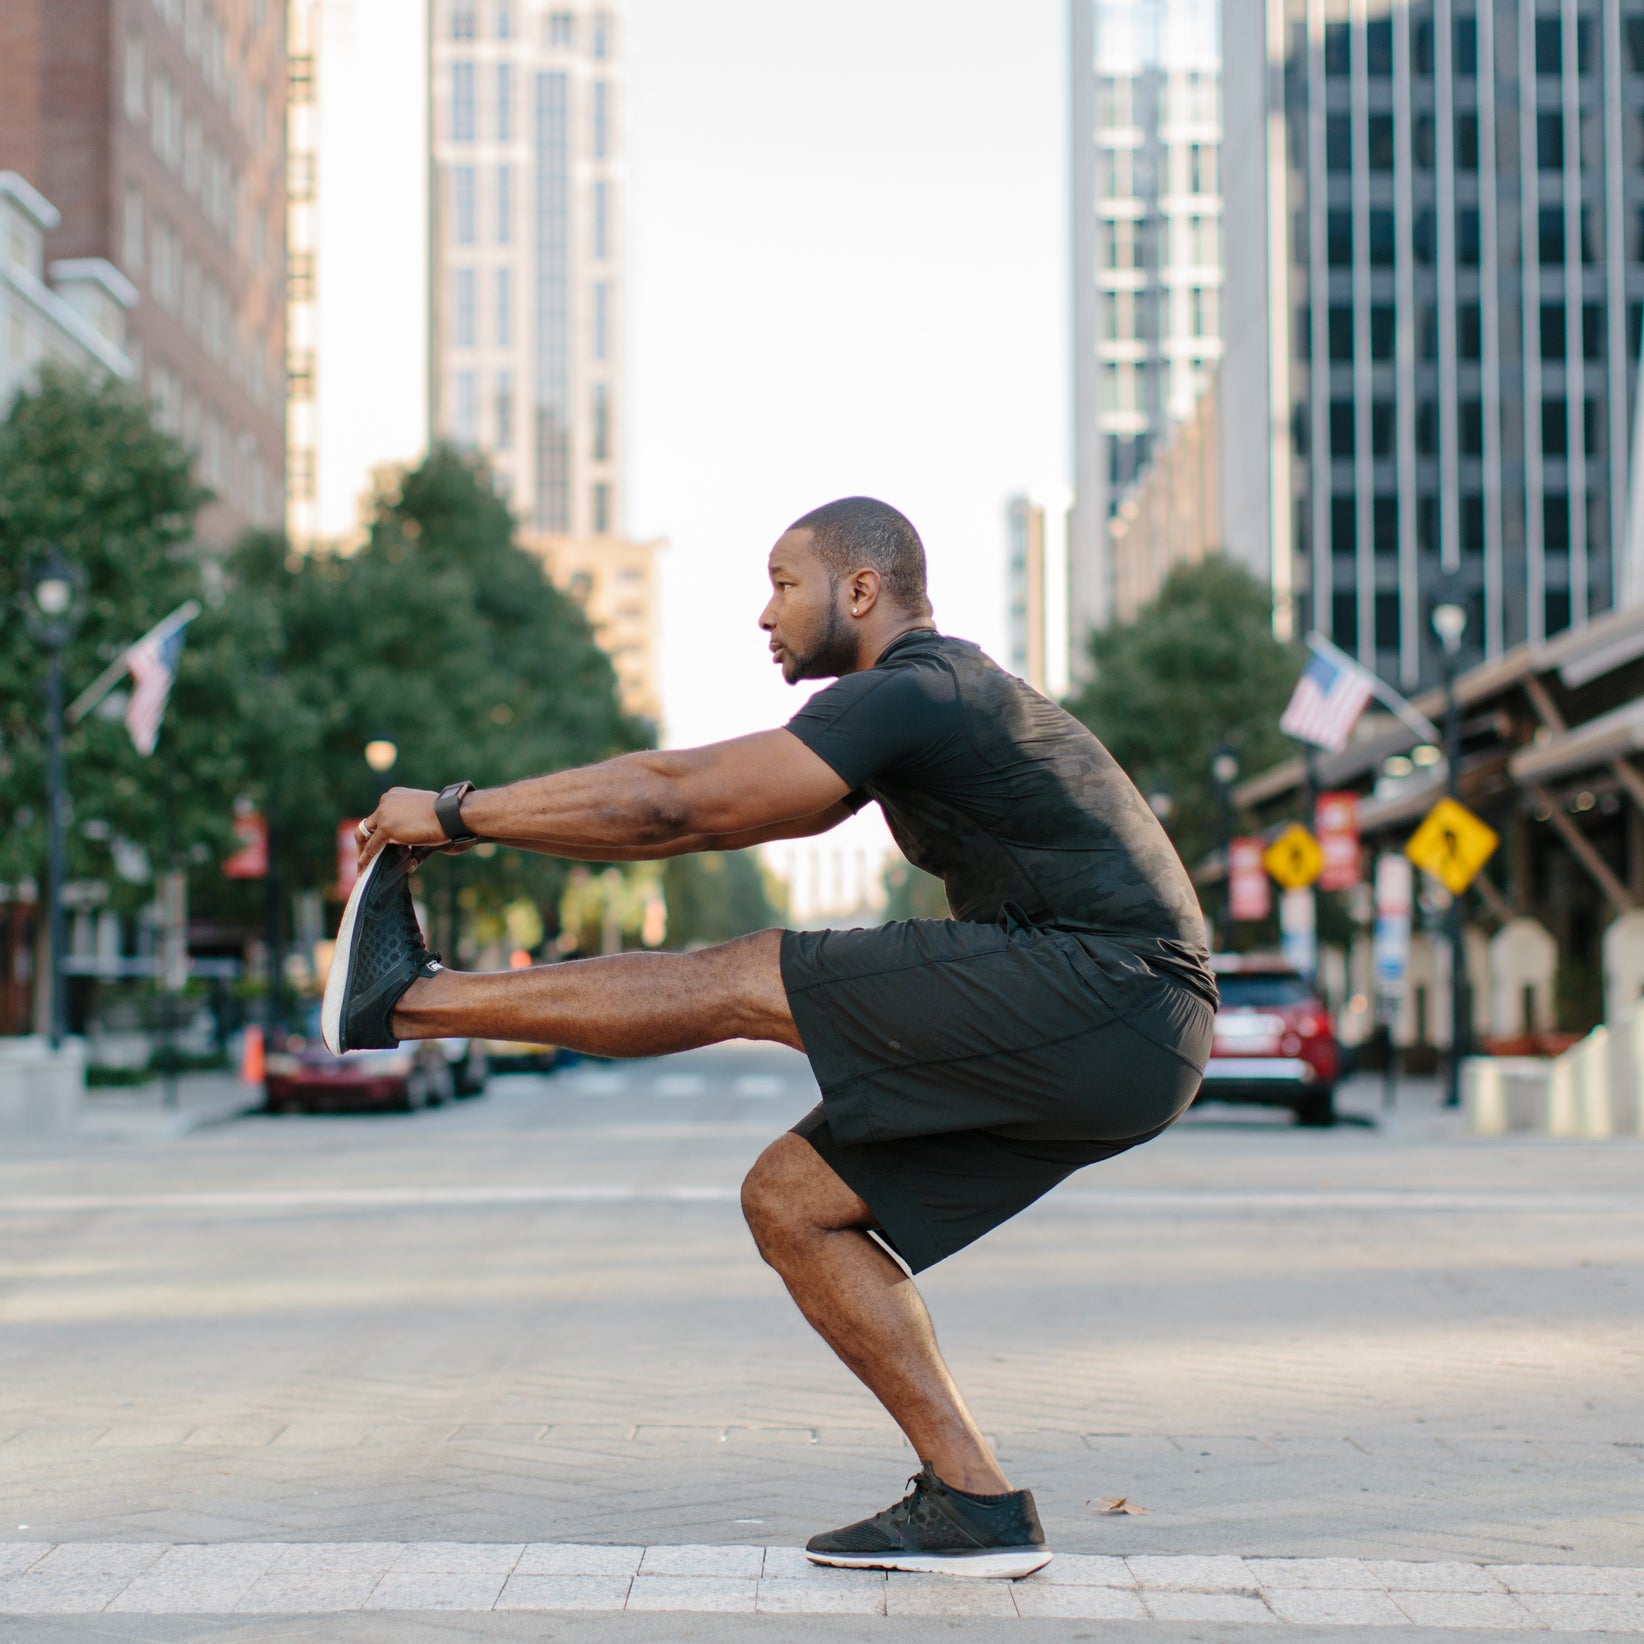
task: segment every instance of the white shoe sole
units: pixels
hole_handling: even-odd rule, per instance
[[[1025,1547],[970,1554],[825,1554],[807,1551],[806,1557],[813,1563],[834,1567],[860,1569],[881,1569],[913,1573],[937,1574],[976,1579],[1020,1579],[1048,1565],[1055,1555],[1043,1548]]]
[[[380,851],[358,876],[345,907],[333,951],[333,958],[323,998],[321,1025],[323,1043],[332,1054],[341,1055],[340,1034],[343,1009],[351,984],[353,968],[353,939],[358,912],[373,877],[384,857]]]

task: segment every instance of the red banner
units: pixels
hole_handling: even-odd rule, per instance
[[[336,893],[339,899],[345,900],[351,893],[358,876],[359,819],[345,819],[337,824],[336,845]]]
[[[1327,891],[1345,890],[1361,882],[1360,841],[1357,812],[1358,798],[1353,792],[1326,792],[1318,795],[1315,811],[1315,834],[1323,855],[1323,864],[1317,884],[1319,889]]]
[[[222,870],[225,876],[234,879],[256,879],[266,877],[269,864],[267,819],[255,811],[245,811],[234,816],[231,826],[239,848],[224,861]]]
[[[1230,915],[1234,921],[1261,921],[1268,917],[1271,906],[1269,878],[1263,861],[1265,842],[1260,836],[1234,838],[1230,843],[1228,859]]]

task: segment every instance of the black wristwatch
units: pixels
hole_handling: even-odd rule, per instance
[[[449,843],[457,845],[470,845],[476,843],[480,837],[467,829],[461,816],[461,801],[475,789],[472,781],[463,781],[446,786],[435,799],[436,816],[447,836]]]

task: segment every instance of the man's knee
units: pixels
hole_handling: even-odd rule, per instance
[[[784,1258],[825,1233],[874,1224],[871,1211],[803,1137],[790,1132],[776,1139],[763,1152],[745,1177],[742,1188],[742,1210],[760,1252],[771,1265],[780,1267]]]

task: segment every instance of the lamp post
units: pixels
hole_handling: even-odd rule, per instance
[[[1463,605],[1445,602],[1434,609],[1430,620],[1440,643],[1445,697],[1444,731],[1447,796],[1458,799],[1458,770],[1460,754],[1460,735],[1456,684],[1457,662],[1469,615]],[[1466,970],[1461,898],[1453,895],[1447,915],[1451,992],[1451,1037],[1444,1101],[1446,1107],[1460,1106],[1460,1069],[1469,1045],[1470,1005]]]
[[[1225,951],[1232,927],[1232,898],[1230,864],[1232,812],[1231,793],[1239,771],[1237,756],[1229,744],[1223,741],[1216,749],[1211,762],[1211,771],[1216,791],[1218,842],[1223,868],[1220,942]]]
[[[78,576],[55,545],[44,561],[35,566],[30,578],[34,609],[30,628],[48,658],[45,687],[46,713],[47,862],[46,885],[49,961],[47,980],[47,1038],[53,1050],[59,1048],[65,1035],[67,1015],[63,980],[66,942],[64,813],[66,808],[64,757],[63,652],[78,624],[73,608]]]

